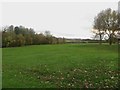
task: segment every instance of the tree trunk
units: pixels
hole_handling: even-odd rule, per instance
[[[102,37],[100,33],[100,38],[99,43],[101,46],[102,42]]]
[[[99,43],[101,46],[102,42],[102,35],[103,34],[99,33],[100,37]]]
[[[120,39],[117,39],[117,43],[119,46]]]
[[[112,37],[113,39],[112,34],[110,34],[109,41],[109,45],[112,45]]]

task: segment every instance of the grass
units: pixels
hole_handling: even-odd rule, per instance
[[[2,63],[3,71],[3,88],[54,88],[62,88],[60,87],[69,88],[118,88],[118,49],[117,45],[113,45],[111,46],[104,44],[105,45],[89,44],[64,44],[62,45],[37,45],[21,47],[11,48],[3,48],[3,65]]]

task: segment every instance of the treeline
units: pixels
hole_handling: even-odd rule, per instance
[[[51,35],[50,31],[45,31],[45,33],[41,33],[39,34],[34,31],[35,30],[31,28],[27,28],[22,26],[15,26],[15,28],[12,24],[11,26],[3,27],[2,30],[2,47],[14,47],[28,45],[33,45],[48,44],[54,44],[65,43],[65,39],[63,38],[58,38]]]

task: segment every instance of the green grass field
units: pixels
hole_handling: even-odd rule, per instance
[[[3,78],[3,88],[52,88],[50,87],[57,88],[63,87],[66,88],[95,88],[117,88],[118,86],[118,49],[117,45],[113,45],[111,46],[106,44],[102,45],[94,44],[62,44],[60,45],[38,45],[21,47],[7,48],[3,48],[2,58]]]

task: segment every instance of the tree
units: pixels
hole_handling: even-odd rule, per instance
[[[45,35],[47,40],[48,40],[49,44],[52,44],[53,42],[53,37],[50,32],[51,31],[45,31]]]
[[[25,45],[25,39],[23,35],[21,34],[20,34],[16,36],[16,46],[21,46]]]
[[[118,12],[114,10],[112,10],[109,8],[105,10],[102,10],[94,19],[94,23],[93,28],[97,30],[96,36],[97,35],[99,35],[100,40],[99,38],[101,44],[102,38],[105,34],[106,35],[108,36],[109,44],[111,45],[113,43],[114,39],[116,36],[116,34],[114,33],[118,32],[118,26],[119,28],[118,21]]]
[[[20,34],[20,30],[18,26],[16,26],[14,32],[15,30],[15,34]]]
[[[2,46],[2,31],[0,29],[0,49]]]
[[[13,42],[15,38],[15,34],[13,30],[14,30],[14,27],[12,25],[8,27],[4,27],[2,30],[2,47],[5,47],[14,46],[13,43]]]
[[[55,44],[59,42],[64,42],[64,38],[59,40],[60,39],[58,39],[55,37],[51,35],[50,31],[45,31],[45,34],[40,33],[40,34],[35,33],[34,29],[30,28],[28,28],[21,26],[15,26],[15,28],[12,24],[11,26],[7,26],[3,27],[2,32],[2,34],[1,33],[0,31],[0,35],[2,35],[2,37],[2,38],[1,37],[0,40],[1,38],[2,40],[2,47],[13,47],[27,45],[32,45],[47,44]],[[1,42],[0,44],[1,46]]]
[[[99,44],[103,43],[102,42],[103,37],[104,33],[104,13],[103,12],[105,11],[101,11],[97,16],[97,17],[94,18],[94,24],[93,28],[97,30],[93,32],[93,33],[97,34],[94,36],[99,38]]]
[[[50,31],[46,30],[44,34],[46,37],[52,36],[51,35]]]
[[[25,42],[26,40],[25,44],[28,45],[32,45],[33,43],[33,37],[30,37],[32,36],[28,34],[24,36],[25,38]]]

